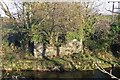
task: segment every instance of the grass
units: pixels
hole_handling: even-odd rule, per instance
[[[105,68],[107,67],[111,67],[111,64],[117,64],[119,67],[120,63],[120,59],[117,59],[114,57],[109,53],[105,53],[101,52],[96,54],[91,52],[88,50],[87,50],[83,53],[75,53],[71,55],[66,55],[62,57],[59,57],[51,58],[51,60],[47,60],[42,58],[37,58],[37,59],[33,57],[33,56],[28,53],[23,54],[19,55],[14,53],[6,53],[3,58],[3,69],[8,70],[8,69],[13,70],[38,70],[42,71],[47,70],[51,70],[57,65],[55,64],[59,64],[56,66],[60,66],[61,68],[65,68],[63,69],[67,71],[82,70],[91,70],[96,69],[94,65],[94,62],[97,61]],[[20,57],[21,56],[23,57]]]

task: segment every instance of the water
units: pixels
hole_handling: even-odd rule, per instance
[[[102,71],[96,70],[88,70],[84,71],[80,71],[66,72],[46,72],[32,71],[21,71],[19,72],[15,71],[7,72],[3,71],[3,79],[6,80],[14,80],[12,79],[17,80],[22,80],[20,79],[25,80],[35,80],[47,78],[110,78],[110,76],[106,74],[101,72]],[[113,74],[116,76],[120,78],[120,68],[117,68],[113,70]],[[105,69],[108,71],[111,69],[109,68]]]

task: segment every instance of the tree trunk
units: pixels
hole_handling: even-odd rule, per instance
[[[45,58],[46,48],[46,44],[47,43],[43,42],[43,46],[42,57]]]
[[[60,47],[58,46],[56,46],[57,55],[59,58],[60,54],[59,55],[60,52]]]
[[[28,43],[28,50],[31,54],[32,52],[33,57],[34,55],[34,41],[29,40]]]

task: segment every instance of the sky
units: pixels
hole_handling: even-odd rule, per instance
[[[101,10],[99,12],[106,15],[110,15],[111,13],[108,11],[107,10],[111,10],[112,9],[112,3],[108,3],[108,1],[120,1],[120,0],[93,0],[93,1],[96,1],[96,3],[98,3],[98,4],[101,3],[101,6],[98,7],[99,10]],[[12,0],[3,0],[7,5],[12,6],[10,3]],[[5,16],[4,12],[0,9],[0,14],[1,14],[1,16]],[[16,11],[15,8],[11,7],[11,9],[10,9],[12,12],[15,12]],[[115,3],[115,7],[117,7],[118,5],[117,3]],[[85,0],[83,0],[84,2]],[[108,9],[106,10],[106,9]],[[116,11],[117,11],[117,10]]]
[[[112,3],[108,3],[108,1],[120,1],[120,0],[100,0],[100,2],[102,2],[103,3],[102,6],[100,8],[100,12],[104,14],[112,14],[108,11],[107,10],[112,10]],[[118,8],[118,3],[115,3],[115,8]],[[115,9],[115,11],[119,11],[117,9]],[[106,9],[108,9],[106,10]]]

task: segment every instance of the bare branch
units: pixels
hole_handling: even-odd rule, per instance
[[[5,12],[6,15],[11,18],[10,18],[15,20],[15,17],[12,15],[7,5],[4,1],[1,2],[0,0],[0,5],[2,10]],[[5,7],[3,5],[5,5]],[[5,8],[6,7],[6,8]]]
[[[120,12],[114,12],[111,10],[107,10],[105,7],[106,10],[112,13],[120,14]]]
[[[22,3],[18,2],[17,3],[14,1],[13,1],[17,8],[19,8],[21,10],[23,9],[17,4],[19,3],[20,4]]]
[[[17,10],[17,15],[19,20],[20,18],[20,16],[18,6],[16,3],[16,2],[13,1],[15,6]]]
[[[120,78],[119,78],[108,72],[104,69],[97,63],[95,65],[100,71],[109,75],[110,77],[111,75],[111,78],[115,79],[120,80]]]

